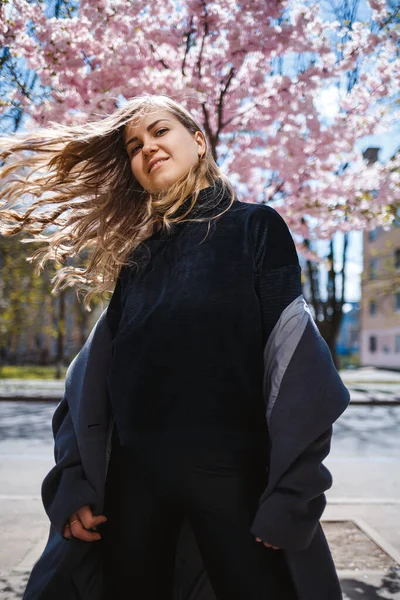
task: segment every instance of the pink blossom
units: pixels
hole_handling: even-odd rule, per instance
[[[8,103],[19,101],[39,125],[54,121],[83,124],[88,118],[113,111],[118,96],[128,97],[143,93],[163,93],[182,101],[199,121],[204,124],[203,102],[207,111],[210,130],[216,141],[217,155],[226,161],[220,166],[249,191],[242,198],[249,201],[276,201],[284,197],[282,211],[294,232],[302,236],[330,237],[334,231],[362,228],[373,219],[378,223],[398,192],[398,177],[388,165],[366,166],[354,143],[363,136],[392,127],[398,111],[394,102],[400,83],[400,72],[397,51],[399,32],[394,28],[382,27],[372,32],[367,23],[355,21],[351,31],[338,22],[325,20],[318,3],[254,0],[205,2],[192,0],[179,4],[172,0],[144,4],[139,0],[80,0],[78,16],[60,19],[47,18],[41,5],[21,0],[14,0],[6,19],[3,4],[0,37],[13,56],[20,56],[50,90],[50,98],[36,103],[14,89],[9,92]],[[333,118],[316,108],[316,98],[337,84],[339,108]],[[374,21],[381,23],[387,13],[386,0],[369,0]],[[349,91],[346,86],[347,72],[357,67],[359,78]],[[305,216],[313,217],[318,223],[314,232],[301,219]],[[34,23],[36,37],[28,36],[27,23]],[[366,193],[372,189],[378,190],[374,199]],[[222,98],[222,112],[217,113]]]

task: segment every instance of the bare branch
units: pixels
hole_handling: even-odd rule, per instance
[[[202,58],[205,42],[206,37],[208,36],[209,30],[207,18],[208,16],[207,10],[207,6],[205,0],[202,0],[202,4],[204,9],[204,33],[202,39],[201,46],[197,63],[198,76],[201,78],[201,66]]]
[[[186,35],[186,44],[184,57],[183,59],[181,71],[183,76],[185,76],[185,68],[186,60],[190,47],[190,42],[191,36],[194,32],[193,25],[193,17],[192,15],[190,19],[189,30]]]

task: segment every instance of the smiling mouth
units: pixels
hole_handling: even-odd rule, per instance
[[[155,170],[161,167],[163,163],[170,159],[168,157],[167,159],[163,159],[156,163],[156,164],[152,166],[149,172],[150,173],[151,173]]]

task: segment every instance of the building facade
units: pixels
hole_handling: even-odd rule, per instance
[[[400,370],[400,215],[398,215],[390,230],[386,231],[379,227],[374,230],[363,233],[363,266],[361,312],[360,361],[361,366],[372,366]]]

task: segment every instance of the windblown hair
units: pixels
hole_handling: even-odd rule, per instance
[[[179,221],[210,221],[229,209],[235,198],[233,187],[217,165],[208,144],[204,157],[168,189],[156,194],[145,191],[133,175],[124,140],[125,125],[136,122],[153,110],[167,110],[193,135],[202,129],[187,110],[167,95],[143,95],[131,98],[123,106],[104,118],[81,125],[62,125],[51,122],[49,126],[36,129],[32,132],[0,138],[0,233],[4,235],[29,234],[23,242],[45,242],[28,260],[38,261],[37,273],[41,272],[47,260],[53,260],[58,267],[73,258],[73,263],[58,269],[52,281],[54,285],[52,293],[74,285],[87,292],[84,298],[84,306],[89,310],[92,296],[112,292],[122,266],[128,264],[134,250],[151,235],[157,222],[168,231]],[[207,181],[212,186],[218,179],[222,182],[221,197],[227,190],[231,198],[223,212],[206,218],[186,218],[195,207],[202,182]],[[189,209],[178,210],[190,196]]]

